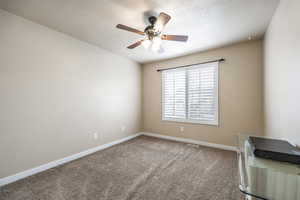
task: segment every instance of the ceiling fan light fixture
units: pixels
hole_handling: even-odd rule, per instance
[[[143,40],[142,44],[145,49],[149,49],[149,48],[151,45],[151,41],[147,39],[146,39],[144,40]]]
[[[162,42],[162,40],[160,36],[157,36],[152,39],[153,45],[155,45],[160,46]]]
[[[155,52],[159,52],[161,48],[162,40],[160,36],[157,36],[152,39],[152,43],[151,50]]]

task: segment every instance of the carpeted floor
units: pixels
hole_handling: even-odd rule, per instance
[[[241,198],[238,189],[238,184],[236,160],[236,156],[234,152],[164,140],[145,136],[141,136],[134,139],[64,165],[57,167],[8,185],[1,188],[0,195],[1,200],[66,200],[236,200]]]

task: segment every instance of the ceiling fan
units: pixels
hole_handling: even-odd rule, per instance
[[[174,41],[185,42],[188,40],[188,36],[182,35],[170,35],[162,34],[162,31],[164,27],[169,21],[171,18],[167,13],[161,12],[158,17],[152,16],[148,18],[150,25],[145,28],[144,32],[127,26],[126,25],[118,24],[116,27],[120,29],[132,32],[140,35],[145,36],[145,38],[127,47],[129,49],[133,49],[142,44],[147,50],[151,47],[152,50],[158,52],[162,52],[162,49],[161,44],[162,40],[167,40]]]

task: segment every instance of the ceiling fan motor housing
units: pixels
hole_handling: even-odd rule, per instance
[[[158,36],[162,33],[160,32],[155,30],[153,25],[148,25],[150,26],[147,26],[144,32],[145,32],[148,37],[149,40],[153,39],[153,38]]]
[[[147,26],[144,31],[148,37],[149,40],[151,40],[155,37],[159,36],[162,33],[160,32],[155,30],[154,25],[157,20],[157,17],[153,16],[149,17],[148,19],[151,25]]]

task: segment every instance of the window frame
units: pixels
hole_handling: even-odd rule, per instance
[[[164,114],[165,108],[164,110],[165,103],[164,99],[165,95],[164,92],[165,87],[164,83],[163,74],[161,74],[161,100],[162,98],[161,105],[161,117],[162,121],[169,122],[190,123],[195,124],[208,125],[219,126],[219,75],[219,62],[213,62],[215,63],[198,64],[192,65],[188,67],[173,69],[169,69],[172,70],[182,70],[187,71],[188,69],[206,67],[204,66],[215,64],[215,91],[214,89],[215,101],[216,107],[214,115],[215,116],[215,120],[211,121],[199,120],[188,119],[188,83],[187,72],[186,75],[186,103],[186,118],[184,119],[180,118],[176,118],[164,117],[166,115]]]

